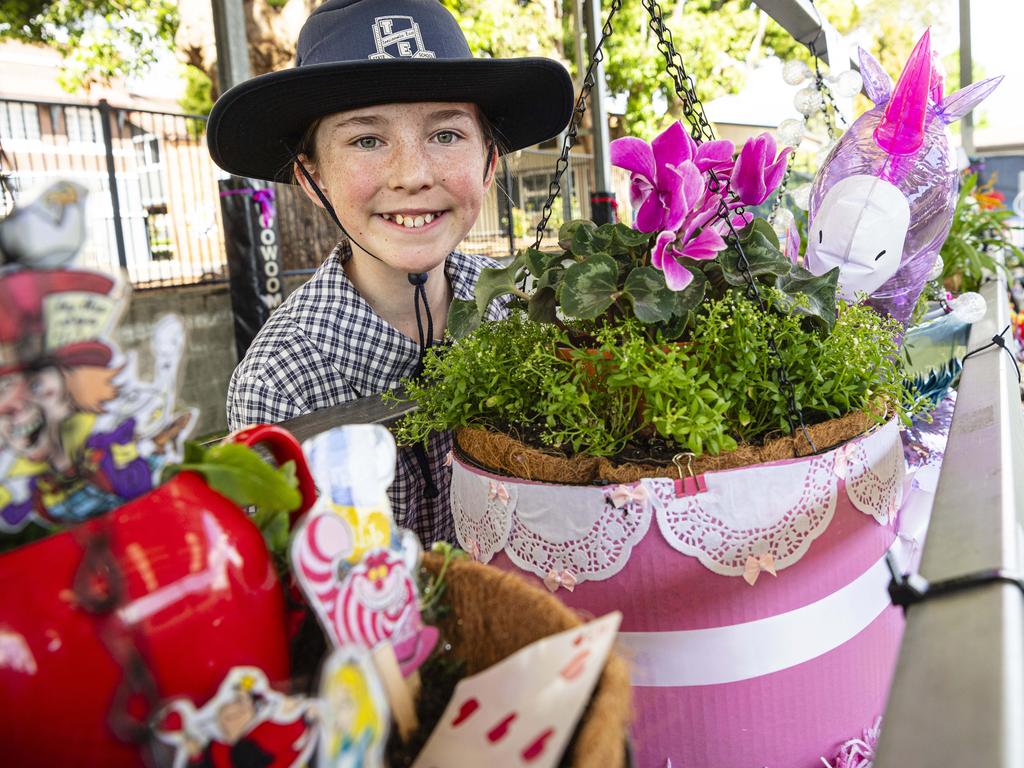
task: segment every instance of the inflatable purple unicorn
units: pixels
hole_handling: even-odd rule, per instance
[[[839,141],[815,177],[811,190],[806,267],[817,275],[839,266],[839,295],[848,300],[867,294],[872,307],[906,325],[950,227],[956,198],[957,169],[946,126],[964,116],[993,91],[1003,78],[992,78],[970,85],[944,98],[942,76],[932,63],[929,31],[924,33],[914,48],[895,87],[878,62],[861,48],[859,58],[866,94],[876,106],[859,117]]]

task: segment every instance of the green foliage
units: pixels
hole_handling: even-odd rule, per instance
[[[978,188],[978,174],[967,174],[962,180],[950,230],[941,248],[941,255],[943,262],[943,279],[958,276],[960,283],[957,290],[977,291],[986,276],[1024,261],[1024,253],[1012,243],[1007,221],[1014,214]],[[1006,260],[1005,264],[996,257],[1001,251]]]
[[[160,56],[171,52],[179,19],[176,3],[165,0],[15,0],[0,4],[0,38],[11,38],[30,43],[41,43],[57,49],[65,59],[59,79],[61,86],[69,92],[86,90],[95,83],[108,84],[114,78],[142,73],[158,60]]]
[[[484,316],[488,305],[495,299],[510,294],[524,301],[531,319],[564,327],[598,321],[614,322],[622,318],[635,318],[643,324],[648,341],[660,337],[670,340],[682,338],[689,324],[691,314],[705,298],[721,298],[729,288],[746,285],[738,247],[733,242],[713,261],[686,261],[695,280],[684,290],[676,292],[667,287],[663,274],[650,265],[653,234],[636,231],[624,224],[597,225],[584,219],[566,223],[559,230],[559,252],[547,253],[530,248],[520,251],[509,266],[483,270],[477,286],[475,318],[464,302],[453,303],[454,320],[449,326],[456,339],[466,335]],[[790,262],[779,250],[779,241],[771,226],[764,219],[755,219],[738,234],[751,276],[767,287],[775,287],[782,295],[782,310],[797,312],[828,329],[835,320],[836,270],[819,277]],[[529,275],[534,279],[533,294],[524,293],[519,287]]]
[[[715,454],[734,449],[738,442],[758,442],[789,430],[787,400],[777,381],[777,368],[769,340],[774,339],[808,425],[864,409],[881,420],[889,412],[910,413],[916,406],[905,393],[896,342],[901,327],[864,306],[842,306],[831,328],[820,322],[809,308],[811,296],[787,295],[767,286],[763,293],[769,311],[763,312],[738,289],[728,288],[720,298],[705,303],[694,313],[689,342],[670,343],[661,335],[652,340],[646,327],[634,317],[592,326],[586,345],[573,344],[569,333],[552,325],[531,322],[522,312],[514,312],[508,319],[483,325],[446,351],[429,353],[423,378],[409,385],[408,393],[420,406],[399,425],[398,438],[401,443],[424,441],[430,433],[466,425],[501,430],[564,453],[614,456],[654,434],[677,450]]]
[[[212,88],[212,81],[204,71],[190,64],[184,66],[184,76],[186,84],[184,93],[178,104],[186,114],[207,116],[213,107]]]
[[[190,442],[186,444],[182,463],[165,467],[160,482],[165,482],[181,471],[193,471],[202,475],[211,488],[242,507],[255,506],[253,520],[262,532],[269,550],[278,558],[286,557],[289,533],[289,514],[300,506],[302,499],[297,487],[294,462],[289,461],[277,468],[265,462],[255,450],[235,443],[222,443],[209,448]]]

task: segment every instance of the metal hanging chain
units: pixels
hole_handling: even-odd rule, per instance
[[[691,135],[695,141],[714,140],[715,136],[695,88],[694,82],[687,72],[681,56],[675,48],[670,30],[665,26],[662,11],[657,0],[640,0],[650,16],[649,26],[658,38],[657,47],[665,59],[666,68],[674,83],[676,92],[683,104],[683,112],[691,126]],[[743,207],[729,209],[728,198],[737,199],[727,179],[720,179],[714,171],[709,171],[711,190],[721,196],[717,215],[729,230],[728,238],[737,251],[739,269],[747,285],[745,293],[747,298],[755,302],[762,313],[767,315],[767,307],[760,293],[732,219],[743,214]],[[787,376],[783,359],[773,336],[769,335],[767,339],[768,347],[776,362],[776,371],[780,388],[786,397],[787,407],[786,418],[792,434],[798,424],[812,451],[817,452],[816,447],[807,429],[802,409],[796,401],[795,388]]]
[[[838,107],[831,89],[825,81],[820,69],[820,64],[814,43],[808,45],[814,64],[814,71],[815,87],[822,100],[820,109],[830,141],[834,142],[837,138],[836,133],[836,119],[841,120],[844,127],[848,124]]]
[[[604,59],[603,45],[614,32],[612,20],[621,8],[623,0],[612,0],[611,7],[602,29],[602,34],[595,48],[583,81],[580,93],[576,100],[572,118],[564,138],[554,177],[549,186],[549,194],[542,210],[542,216],[536,228],[536,237],[532,248],[539,249],[551,214],[553,205],[561,190],[560,185],[561,179],[569,165],[569,155],[571,148],[575,145],[579,129],[586,111],[586,105],[595,83],[595,69]]]

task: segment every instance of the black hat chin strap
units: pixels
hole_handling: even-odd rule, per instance
[[[433,321],[425,288],[429,275],[425,272],[408,274],[407,279],[414,288],[414,304],[420,350],[418,361],[414,376],[419,376],[422,372],[426,353],[433,343],[434,334]],[[329,215],[341,231],[344,236],[366,253],[379,261],[383,261],[360,244],[345,230],[331,203],[315,181],[296,153],[287,143],[283,142],[289,154]],[[433,477],[424,445],[419,442],[412,447],[412,452],[420,471],[424,484],[424,499],[436,499],[440,494]],[[425,329],[420,308],[421,303],[426,319]]]

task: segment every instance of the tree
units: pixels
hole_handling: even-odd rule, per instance
[[[167,0],[6,0],[0,6],[0,39],[9,38],[31,43],[41,43],[57,49],[64,57],[65,65],[61,74],[61,84],[67,91],[86,90],[95,83],[107,83],[116,78],[143,73],[157,60],[161,53],[170,50],[178,23],[177,5]]]

